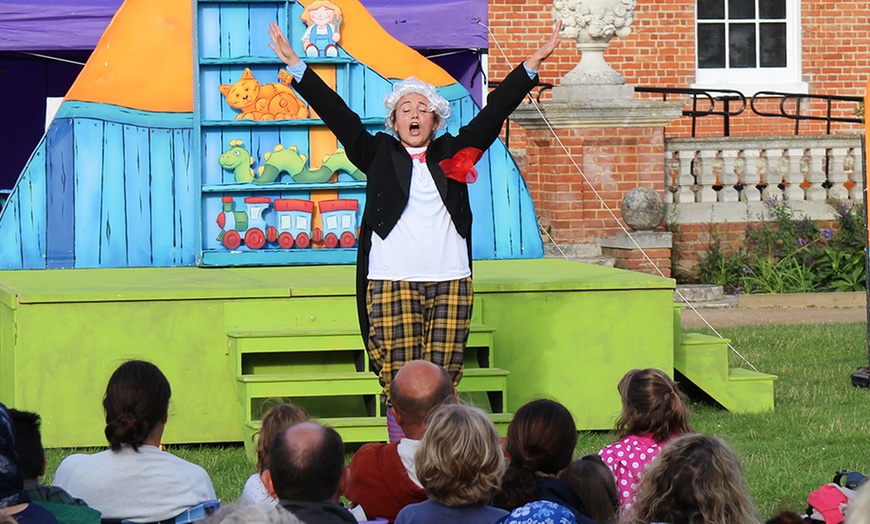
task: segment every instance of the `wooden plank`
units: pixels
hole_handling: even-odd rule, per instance
[[[200,59],[207,57],[221,57],[220,22],[220,4],[205,4],[200,1],[197,5],[197,18],[196,23],[198,28],[197,32],[199,49],[199,55]]]
[[[99,243],[98,263],[100,267],[122,267],[127,265],[127,232],[124,160],[124,134],[123,125],[107,122],[104,125],[104,145],[103,154],[100,220],[100,228],[93,237],[94,243]]]
[[[101,215],[102,199],[103,154],[106,147],[104,130],[106,125],[103,121],[91,119],[76,119],[74,123],[74,162],[72,179],[74,187],[74,234],[75,266],[82,268],[100,267],[99,253],[102,233]]]
[[[124,126],[124,173],[125,191],[127,202],[126,226],[127,234],[128,261],[131,266],[150,266],[152,262],[151,193],[149,181],[150,175],[150,133],[147,128],[136,126]]]
[[[22,204],[22,187],[27,184],[19,182],[3,209],[2,214],[3,219],[0,222],[0,245],[6,246],[6,249],[0,251],[0,268],[4,269],[22,269],[24,262],[22,250],[23,246],[21,239],[20,229],[22,225],[19,211]],[[18,245],[17,249],[11,248]]]
[[[74,267],[74,190],[73,183],[75,170],[74,165],[74,142],[72,121],[62,120],[49,127],[46,137],[47,162],[46,171],[47,188],[46,199],[47,220],[46,225],[46,252],[45,267],[52,268]],[[25,267],[37,262],[25,260]]]
[[[278,22],[286,18],[286,7],[282,4],[250,4],[250,51],[252,56],[273,56],[274,52],[267,46],[272,41],[268,35],[269,22]]]
[[[17,259],[20,265],[4,267],[22,267],[40,269],[45,268],[46,248],[46,159],[46,140],[43,139],[25,169],[24,174],[15,186],[12,212],[17,213],[17,221],[11,214],[7,217],[5,212],[0,224],[8,224],[15,243],[3,243],[4,246],[19,246],[18,250],[11,250],[13,260]]]
[[[175,215],[174,220],[176,249],[173,253],[175,265],[192,265],[195,259],[198,247],[197,239],[200,220],[199,209],[197,202],[201,180],[193,170],[192,129],[177,129],[172,131],[173,145],[172,153],[174,172]]]
[[[492,188],[492,178],[497,175],[493,173],[490,160],[491,156],[487,150],[476,165],[478,172],[478,179],[474,184],[468,185],[470,204],[473,216],[472,229],[472,258],[475,260],[490,259],[494,258],[495,247],[496,225],[494,219]]]
[[[516,175],[513,162],[501,142],[496,142],[489,150],[491,168],[493,176],[492,185],[492,211],[495,226],[494,230],[495,238],[493,257],[497,259],[510,258],[512,253],[518,250],[519,220],[517,215],[516,196],[514,189],[514,184],[511,179]]]
[[[221,4],[220,23],[219,27],[221,43],[220,56],[225,57],[247,56],[251,54],[249,41],[248,37],[251,31],[248,5]]]
[[[151,199],[152,204],[151,229],[154,233],[152,240],[152,256],[153,264],[157,266],[172,266],[175,258],[174,251],[177,245],[177,239],[173,237],[175,229],[173,222],[175,214],[173,193],[174,185],[174,168],[171,154],[172,146],[172,133],[169,129],[152,129],[148,129],[150,134],[151,182]]]
[[[206,67],[200,66],[199,73],[199,117],[203,120],[218,120],[226,118],[234,118],[235,114],[229,115],[230,108],[226,103],[225,98],[221,93],[218,86],[225,82],[221,71],[222,70],[214,67]]]

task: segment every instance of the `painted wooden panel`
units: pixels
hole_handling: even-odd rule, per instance
[[[90,268],[99,267],[99,248],[102,234],[100,216],[102,193],[103,157],[106,148],[119,146],[121,144],[108,144],[104,142],[104,121],[89,119],[77,119],[74,123],[75,143],[74,147],[75,159],[74,170],[75,176],[74,180],[75,194],[73,215],[75,236],[78,240],[75,245],[75,259],[76,267]]]
[[[270,56],[274,54],[268,46],[271,41],[268,35],[268,27],[271,22],[276,22],[281,25],[286,16],[286,10],[283,4],[250,4],[250,34],[249,32],[251,54],[255,56]]]
[[[104,146],[103,155],[100,221],[100,228],[92,238],[95,243],[99,242],[98,263],[100,267],[123,267],[127,265],[127,249],[126,190],[124,176],[124,126],[116,123],[106,122],[104,129]],[[77,210],[78,215],[85,210]]]
[[[174,258],[173,251],[177,242],[174,236],[174,204],[173,197],[174,183],[173,178],[174,170],[170,153],[172,142],[171,131],[163,129],[150,129],[151,157],[151,169],[152,215],[151,229],[154,233],[152,240],[152,257],[154,266],[171,266]]]
[[[151,160],[149,145],[150,131],[146,128],[135,126],[124,126],[124,171],[125,195],[127,203],[126,228],[128,255],[128,262],[130,266],[139,267],[151,266],[153,262],[151,248],[152,242],[151,215],[150,164]]]
[[[25,267],[69,268],[73,267],[75,238],[74,231],[74,183],[76,175],[74,169],[72,121],[65,119],[50,126],[46,136],[47,164],[47,190],[46,257],[44,264],[34,265],[36,261],[25,260]]]
[[[200,3],[198,7],[197,17],[199,26],[197,33],[199,54],[200,58],[204,58],[208,57],[213,58],[220,56],[220,32],[216,29],[220,27],[220,4],[208,3]]]
[[[193,165],[193,153],[191,149],[192,139],[192,131],[188,129],[174,129],[172,133],[172,145],[171,156],[173,160],[174,174],[174,186],[173,190],[174,202],[174,238],[176,244],[172,252],[174,258],[171,265],[176,266],[193,265],[198,248],[199,207],[198,203],[201,180],[194,172]]]
[[[225,57],[246,56],[250,55],[250,45],[248,36],[251,32],[248,5],[241,4],[222,4],[219,29],[221,44],[221,57]]]
[[[46,149],[46,141],[43,139],[38,146],[15,190],[14,194],[19,223],[12,222],[11,227],[17,231],[20,244],[9,244],[13,246],[20,246],[20,251],[15,255],[22,267],[26,267],[25,261],[39,268],[44,268],[46,263],[46,164],[47,160]],[[12,221],[14,217],[4,218],[1,222]]]
[[[21,205],[21,192],[29,193],[29,188],[21,189],[27,184],[19,182],[4,207],[0,218],[0,244],[6,248],[0,251],[0,269],[21,269],[23,265],[23,247],[19,228],[21,224],[19,209]]]

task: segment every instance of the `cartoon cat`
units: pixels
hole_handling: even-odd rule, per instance
[[[309,114],[307,106],[303,103],[289,86],[279,82],[263,84],[256,80],[250,69],[246,68],[238,81],[232,84],[224,84],[219,86],[219,90],[225,97],[229,106],[242,112],[235,117],[236,120],[277,120],[307,118]]]

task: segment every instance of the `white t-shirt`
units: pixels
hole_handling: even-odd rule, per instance
[[[260,475],[255,473],[250,476],[243,489],[240,499],[242,505],[255,505],[259,504],[266,505],[278,505],[278,499],[274,498],[267,490],[261,479]]]
[[[155,446],[141,445],[138,452],[124,444],[119,452],[108,450],[91,455],[75,454],[64,459],[56,471],[54,484],[64,489],[74,497],[83,499],[89,506],[100,511],[104,519],[125,519],[137,522],[153,522],[172,518],[191,507],[216,497],[209,475],[203,468],[161,450]]]
[[[383,280],[423,282],[440,282],[465,278],[471,275],[466,240],[459,235],[443,202],[426,163],[414,159],[411,179],[409,199],[406,207],[397,223],[385,239],[373,232],[369,259],[368,280]],[[410,154],[423,152],[426,148],[406,148]]]
[[[421,441],[408,438],[405,438],[400,440],[399,444],[397,446],[397,452],[412,482],[422,489],[423,487],[417,477],[416,470],[416,464],[415,459],[416,453],[420,446]]]

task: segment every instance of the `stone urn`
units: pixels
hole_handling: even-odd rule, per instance
[[[626,37],[631,33],[630,26],[633,20],[637,0],[553,0],[553,19],[562,21],[561,37],[575,40],[578,48],[583,54],[577,66],[563,77],[561,81],[562,86],[580,85],[625,85],[625,77],[614,70],[605,61],[604,54],[613,36]]]

